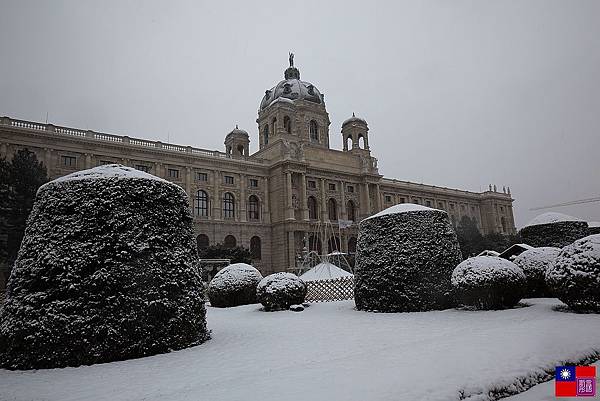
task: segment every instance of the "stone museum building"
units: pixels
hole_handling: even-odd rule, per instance
[[[330,149],[330,122],[324,95],[315,85],[302,80],[290,54],[290,66],[284,71],[284,79],[265,92],[260,103],[257,119],[259,151],[249,154],[249,133],[237,127],[225,136],[223,152],[142,139],[135,136],[124,136],[0,117],[0,156],[10,158],[17,149],[28,148],[45,164],[51,179],[76,171],[108,163],[119,163],[145,171],[176,183],[185,189],[189,197],[199,248],[218,243],[228,246],[240,245],[250,249],[255,266],[265,274],[294,268],[304,248],[309,247],[323,253],[338,250],[351,253],[355,252],[358,229],[357,223],[362,219],[397,203],[410,202],[445,210],[456,225],[464,215],[474,218],[481,232],[515,233],[511,191],[497,191],[495,187],[481,193],[420,184],[382,177],[369,145],[369,127],[365,120],[353,115],[342,123],[341,130],[343,149]],[[329,226],[327,238],[319,227]]]

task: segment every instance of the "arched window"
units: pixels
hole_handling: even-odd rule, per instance
[[[196,216],[207,217],[208,215],[208,196],[206,192],[202,190],[198,190],[196,196],[194,208]]]
[[[348,241],[348,253],[356,253],[357,241],[356,237],[350,237]]]
[[[328,214],[329,220],[333,221],[337,221],[337,205],[335,199],[331,198],[328,201]]]
[[[322,254],[322,247],[321,240],[319,236],[320,235],[311,235],[309,238],[309,251],[314,251],[318,253],[318,254]]]
[[[277,124],[276,126],[277,121],[276,117],[273,117],[272,121],[272,125],[271,130],[275,135],[277,131]]]
[[[346,206],[348,220],[355,221],[356,221],[355,206],[353,201],[351,200],[350,199],[347,203],[347,208]]]
[[[252,194],[249,198],[248,203],[248,219],[251,220],[259,220],[259,200],[257,196],[253,195]]]
[[[309,219],[314,220],[316,220],[318,215],[318,208],[316,199],[312,196],[309,196],[307,201],[307,205],[309,214]]]
[[[227,235],[224,239],[224,247],[227,248],[232,248],[236,247],[237,243],[236,238],[232,235]]]
[[[284,116],[284,121],[283,119],[284,125],[284,129],[286,133],[291,134],[291,121],[289,117],[290,116]]]
[[[250,241],[250,248],[251,258],[254,259],[261,259],[261,241],[260,237],[256,236],[253,236]]]
[[[209,238],[207,235],[203,234],[199,234],[196,239],[197,241],[197,246],[198,250],[204,249],[208,247],[209,245]]]
[[[505,217],[501,217],[502,232],[505,233],[507,232],[507,226],[506,219]]]
[[[364,138],[362,134],[361,133],[358,137],[358,147],[362,149],[365,149],[365,142]]]
[[[328,241],[328,253],[333,253],[331,252],[338,251],[338,252],[341,250],[340,241],[339,237],[335,236],[332,236]]]
[[[268,124],[264,126],[264,131],[263,129],[264,135],[264,144],[267,145],[269,141],[269,128]]]
[[[224,196],[223,201],[223,214],[224,218],[234,218],[235,216],[235,210],[234,197],[231,193],[227,192]]]
[[[239,155],[243,156],[244,154],[244,146],[241,144],[237,147]]]
[[[349,148],[349,150],[353,148],[353,140],[351,136],[348,136],[346,139],[346,144],[348,150]]]
[[[316,121],[315,120],[311,120],[310,123],[310,140],[318,142],[319,140],[318,125]]]

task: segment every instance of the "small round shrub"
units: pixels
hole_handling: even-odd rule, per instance
[[[505,259],[491,256],[476,256],[461,262],[453,271],[451,280],[455,296],[460,304],[486,310],[511,308],[519,302],[525,292],[526,284],[526,277],[522,270],[515,264]]]
[[[525,251],[516,257],[513,262],[522,269],[527,279],[527,289],[524,298],[537,297],[548,297],[553,296],[546,284],[545,277],[546,271],[554,264],[561,249],[554,247],[541,247],[532,249]]]
[[[287,310],[290,306],[303,303],[307,293],[307,287],[304,281],[293,274],[285,272],[279,272],[268,276],[262,279],[258,285],[257,290],[257,296],[258,300],[264,307],[265,311]]]
[[[257,285],[263,278],[260,272],[252,266],[244,263],[236,263],[228,266],[218,272],[211,281],[207,293],[212,307],[229,307],[257,303],[256,293]]]
[[[555,295],[572,309],[576,310],[600,312],[600,234],[596,234],[578,240],[561,250],[554,265],[546,273],[546,282]]]

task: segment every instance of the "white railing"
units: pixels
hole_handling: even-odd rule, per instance
[[[0,117],[0,125],[6,125],[14,127],[39,131],[43,131],[55,134],[72,136],[108,142],[159,149],[166,151],[181,153],[190,153],[194,155],[207,157],[230,158],[226,153],[214,150],[209,150],[187,146],[178,145],[142,139],[103,133],[66,127],[9,118],[10,117]],[[257,163],[264,163],[261,159],[252,158],[250,161]]]

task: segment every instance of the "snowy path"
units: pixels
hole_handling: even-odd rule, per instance
[[[507,386],[518,378],[551,368],[560,363],[600,352],[600,315],[586,315],[558,312],[552,309],[558,300],[528,300],[533,306],[511,310],[486,312],[452,310],[424,313],[380,314],[355,311],[353,301],[314,305],[302,312],[260,312],[257,305],[225,309],[209,308],[208,323],[213,332],[213,339],[200,346],[164,355],[85,367],[23,372],[0,371],[0,400],[169,400],[212,401],[227,400],[320,401],[345,400],[458,400],[462,389],[473,400],[486,400],[485,393],[497,386]]]

